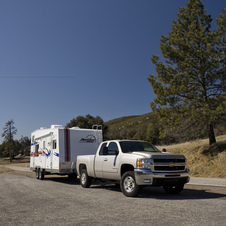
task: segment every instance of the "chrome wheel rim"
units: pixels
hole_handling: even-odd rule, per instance
[[[86,174],[84,173],[82,173],[81,178],[81,183],[84,184],[86,183]]]
[[[133,191],[135,187],[135,183],[134,179],[130,176],[129,176],[125,178],[124,183],[124,188],[126,192],[132,192]]]

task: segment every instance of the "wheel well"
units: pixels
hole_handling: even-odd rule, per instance
[[[121,178],[123,174],[128,171],[134,171],[134,167],[132,165],[128,164],[123,164],[121,167]]]
[[[80,164],[79,167],[79,174],[81,174],[81,171],[84,169],[86,169],[86,165],[84,164]]]

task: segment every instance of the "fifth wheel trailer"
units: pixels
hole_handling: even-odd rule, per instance
[[[30,164],[30,169],[36,172],[36,178],[42,180],[45,174],[54,174],[67,175],[70,177],[76,175],[76,161],[77,155],[89,155],[95,153],[99,145],[102,141],[102,125],[94,125],[92,129],[81,129],[78,127],[69,128],[65,128],[60,125],[51,125],[50,129],[42,127],[39,129],[31,133],[31,141]]]

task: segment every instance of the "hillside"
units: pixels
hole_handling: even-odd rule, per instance
[[[107,138],[110,139],[146,139],[146,132],[149,125],[153,120],[155,117],[156,119],[155,113],[151,112],[146,114],[140,115],[123,117],[114,119],[109,121],[105,123],[108,127]]]
[[[172,145],[166,146],[156,146],[161,150],[164,148],[166,148],[168,152],[175,153],[179,153],[185,155],[187,162],[187,166],[190,171],[191,176],[205,177],[220,178],[226,178],[226,135],[216,137],[217,142],[216,144],[209,146],[208,139],[197,140],[195,141]]]
[[[154,144],[162,145],[163,144],[183,143],[188,141],[200,139],[207,138],[206,130],[206,126],[201,122],[191,123],[185,118],[180,128],[175,129],[171,130],[167,125],[160,121],[158,117],[155,112],[151,112],[142,115],[130,116],[118,118],[105,122],[105,124],[108,128],[107,132],[103,135],[105,135],[105,140],[110,139],[131,139],[146,140]],[[218,136],[226,134],[226,117],[216,124],[214,131],[216,136]],[[164,137],[160,135],[160,129],[168,130]]]

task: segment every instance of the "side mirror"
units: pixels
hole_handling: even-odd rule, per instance
[[[167,152],[165,148],[164,149],[163,147],[162,152]]]
[[[108,147],[104,147],[103,150],[103,155],[108,155]]]
[[[115,155],[118,155],[119,153],[119,151],[117,150],[115,150]]]

